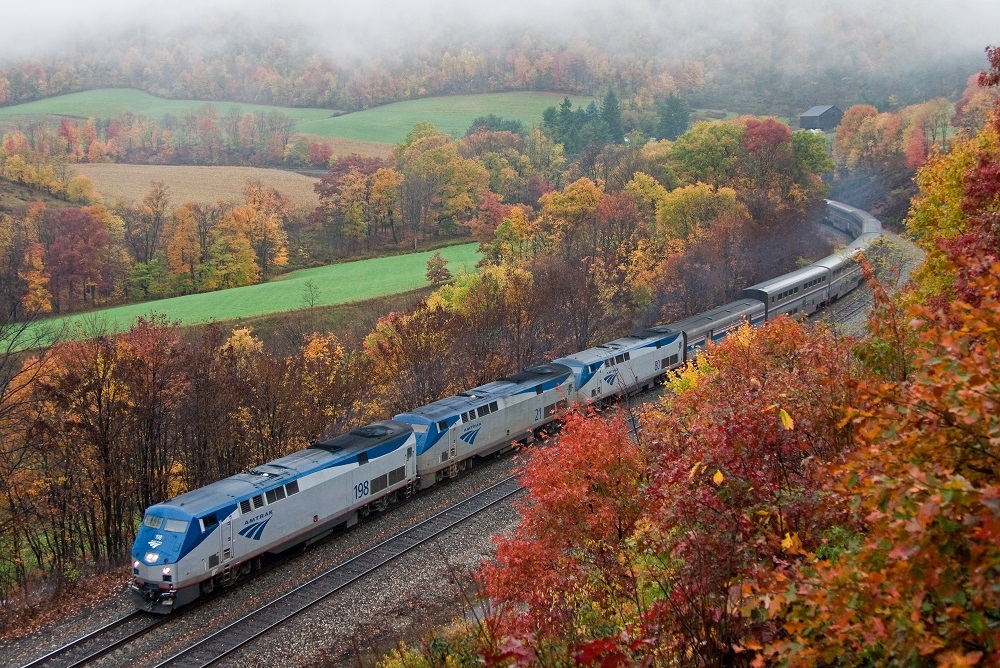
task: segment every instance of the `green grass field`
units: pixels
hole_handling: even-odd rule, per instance
[[[300,121],[295,127],[296,131],[324,136],[341,137],[370,141],[397,143],[404,139],[407,132],[417,121],[430,121],[441,131],[462,137],[476,117],[492,114],[521,121],[527,129],[540,123],[544,109],[561,104],[565,96],[553,93],[529,92],[509,93],[436,97],[394,103],[367,110],[319,120]],[[592,98],[570,96],[574,108],[588,105]]]
[[[395,144],[402,140],[416,121],[430,121],[441,131],[460,136],[466,131],[474,118],[489,114],[520,120],[527,128],[540,123],[543,111],[548,107],[559,105],[565,96],[553,93],[518,92],[497,94],[469,95],[429,98],[400,102],[340,116],[330,109],[277,107],[213,101],[220,117],[225,116],[231,108],[237,108],[246,113],[260,111],[278,111],[295,120],[294,131],[316,135]],[[14,106],[0,108],[0,120],[37,116],[66,116],[78,118],[109,118],[128,112],[158,118],[168,114],[180,117],[205,105],[205,101],[161,99],[133,89],[101,89],[60,96]],[[590,104],[591,98],[572,96],[574,107]]]
[[[404,292],[426,286],[426,265],[433,252],[424,252],[358,261],[296,271],[269,283],[123,306],[42,321],[37,325],[51,332],[66,328],[70,331],[79,330],[85,335],[127,330],[140,317],[153,313],[165,315],[169,321],[187,325],[231,321],[308,308],[309,284],[315,287],[313,306],[317,307],[355,302]],[[449,262],[448,267],[454,276],[464,272],[474,272],[479,257],[476,243],[441,248],[439,252]]]
[[[214,104],[220,117],[226,115],[231,108],[238,108],[245,113],[278,111],[298,121],[313,121],[331,116],[336,112],[326,109],[309,109],[267,106],[219,101],[211,102],[192,100],[170,100],[156,97],[134,89],[98,89],[49,98],[19,105],[0,108],[0,118],[16,116],[43,115],[55,115],[82,118],[107,118],[120,115],[125,112],[159,118],[167,114],[178,116],[195,111],[206,104]]]

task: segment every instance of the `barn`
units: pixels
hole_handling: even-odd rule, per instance
[[[830,131],[835,129],[839,124],[843,116],[843,112],[834,105],[816,105],[800,115],[800,129],[804,129]]]

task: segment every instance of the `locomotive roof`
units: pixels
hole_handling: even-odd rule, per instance
[[[390,420],[371,424],[326,441],[314,444],[307,448],[183,494],[157,505],[173,507],[195,516],[261,493],[317,469],[356,460],[357,453],[378,446],[390,443],[395,439],[405,440],[411,431],[410,425]]]
[[[425,405],[397,415],[396,419],[408,415],[420,416],[432,422],[437,422],[498,399],[516,394],[527,388],[532,388],[540,384],[558,384],[564,378],[572,373],[570,367],[554,362],[529,368],[518,373]]]
[[[672,336],[678,336],[678,332],[669,332],[663,333],[647,330],[643,332],[630,335],[560,358],[556,361],[568,364],[587,365],[608,360],[626,351],[633,351],[646,345],[651,345],[650,340],[668,339]]]
[[[742,299],[715,308],[709,311],[670,324],[654,326],[642,332],[641,336],[653,337],[659,335],[684,332],[689,338],[697,336],[706,331],[715,327],[729,324],[740,318],[750,318],[755,314],[764,311],[763,304],[755,299]]]

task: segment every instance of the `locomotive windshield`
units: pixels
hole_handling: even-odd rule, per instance
[[[153,529],[162,529],[166,531],[177,533],[183,533],[186,531],[188,524],[187,520],[168,519],[150,514],[145,514],[143,521],[144,525]]]

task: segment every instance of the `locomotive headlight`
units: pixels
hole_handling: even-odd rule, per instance
[[[171,568],[169,567],[164,567],[162,570],[163,575],[169,575],[171,572]]]
[[[133,569],[137,569],[139,568],[141,564],[138,560],[134,560],[132,565]]]
[[[154,552],[147,552],[144,558],[147,563],[152,564],[156,562],[159,558],[159,554]]]

